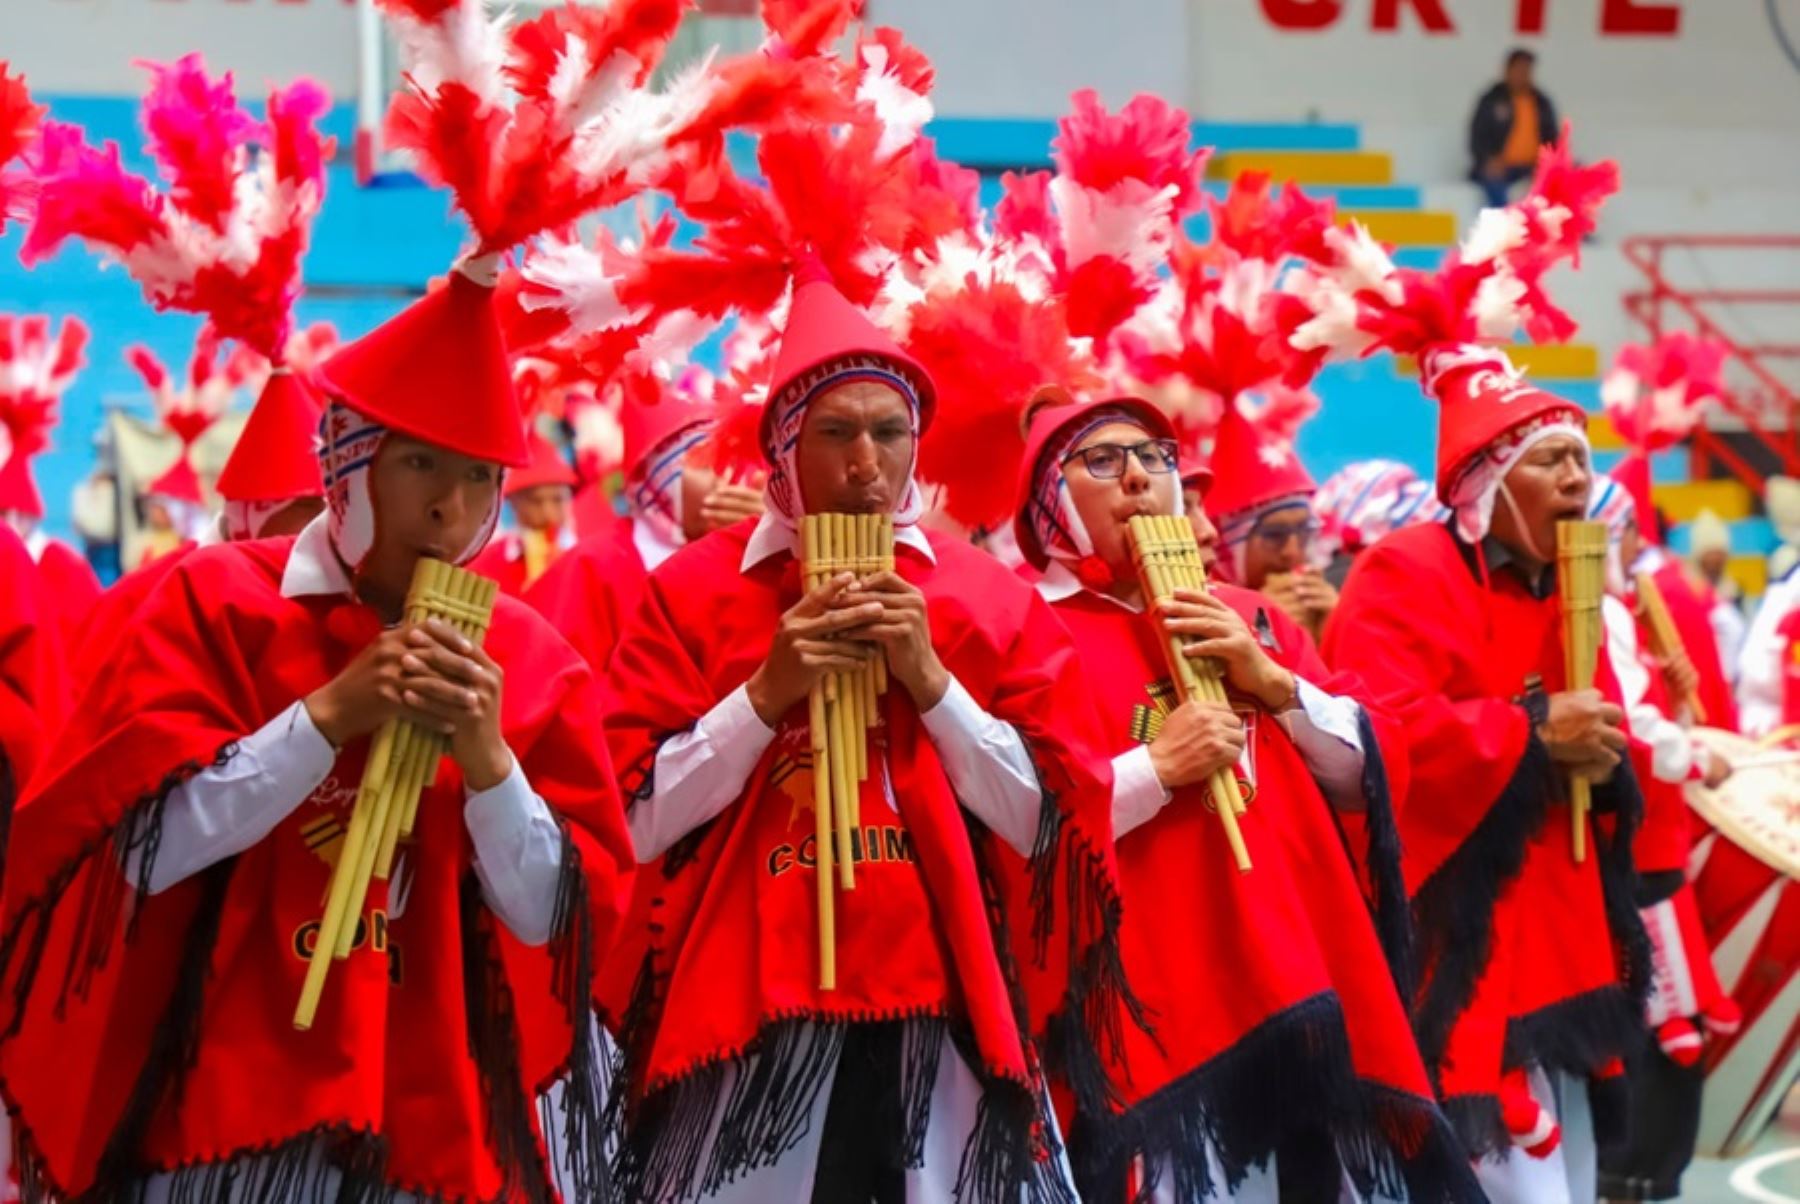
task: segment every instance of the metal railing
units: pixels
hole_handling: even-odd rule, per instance
[[[1787,309],[1800,318],[1800,289],[1716,287],[1711,272],[1701,269],[1702,287],[1673,280],[1669,252],[1683,252],[1691,264],[1719,263],[1721,276],[1729,272],[1729,256],[1749,254],[1792,256],[1792,279],[1800,280],[1800,234],[1792,235],[1679,235],[1630,237],[1621,246],[1626,260],[1645,275],[1644,287],[1625,294],[1623,307],[1651,342],[1670,330],[1686,328],[1723,346],[1738,378],[1751,382],[1748,388],[1735,389],[1724,405],[1770,462],[1788,475],[1800,476],[1800,380],[1777,369],[1787,360],[1800,369],[1800,342],[1765,341],[1733,333],[1722,310],[1739,316],[1747,309]],[[1696,479],[1712,476],[1715,463],[1761,496],[1767,473],[1716,430],[1702,424],[1691,439],[1692,473]]]

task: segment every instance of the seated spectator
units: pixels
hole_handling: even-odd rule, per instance
[[[1508,56],[1503,77],[1480,97],[1471,120],[1469,140],[1472,157],[1471,177],[1482,190],[1486,206],[1496,208],[1507,206],[1511,187],[1533,176],[1540,146],[1554,142],[1559,125],[1554,103],[1534,82],[1535,55],[1526,49],[1514,49]]]

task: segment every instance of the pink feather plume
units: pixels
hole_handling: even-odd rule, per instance
[[[329,105],[321,87],[305,79],[271,93],[264,122],[238,107],[228,73],[214,82],[195,54],[166,67],[148,63],[153,79],[141,109],[163,188],[124,169],[115,144],[96,150],[74,127],[51,122],[38,150],[40,191],[36,214],[20,255],[29,264],[50,256],[66,239],[77,238],[126,269],[156,309],[200,313],[222,337],[240,340],[267,358],[278,361],[291,328],[291,311],[300,291],[300,266],[324,193],[325,165],[333,145],[316,127]]]
[[[1677,444],[1694,432],[1708,403],[1730,399],[1723,377],[1726,348],[1719,342],[1680,331],[1666,335],[1648,347],[1631,343],[1621,348],[1601,387],[1603,408],[1623,440],[1639,452],[1651,453]]]
[[[22,219],[29,216],[31,198],[35,193],[35,184],[29,171],[8,170],[9,163],[24,155],[36,137],[46,108],[32,102],[23,77],[8,74],[8,63],[0,60],[0,232],[4,231],[8,219]]]

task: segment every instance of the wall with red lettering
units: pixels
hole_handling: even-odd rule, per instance
[[[1454,177],[1465,168],[1464,131],[1476,95],[1496,79],[1507,50],[1522,45],[1539,53],[1538,81],[1577,124],[1582,147],[1622,158],[1629,177],[1642,183],[1705,180],[1738,184],[1800,185],[1800,66],[1786,57],[1772,19],[1787,18],[1791,37],[1800,42],[1800,4],[1790,0],[1591,0],[1207,0],[1192,7],[1189,29],[1190,102],[1199,111],[1242,118],[1347,120],[1363,123],[1370,144],[1394,150],[1402,174],[1423,181]]]

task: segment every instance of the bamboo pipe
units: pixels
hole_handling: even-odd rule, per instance
[[[813,759],[812,778],[815,819],[815,849],[820,989],[833,990],[836,985],[835,934],[835,904],[832,878],[833,858],[831,781],[825,690],[822,683],[816,683],[809,692],[809,736]],[[803,516],[801,529],[803,562],[809,568],[804,579],[808,590],[815,588],[829,574],[816,567],[821,560],[819,525],[816,516]]]
[[[1644,617],[1653,652],[1664,661],[1673,660],[1677,654],[1686,655],[1684,643],[1668,609],[1666,601],[1653,575],[1647,572],[1639,572],[1634,579],[1640,612]],[[1697,690],[1688,690],[1680,700],[1694,724],[1707,725],[1708,715]]]
[[[1204,589],[1204,573],[1199,571],[1198,549],[1190,529],[1181,533],[1163,516],[1134,516],[1127,523],[1147,608],[1152,610],[1172,597],[1178,573],[1191,582],[1198,579]],[[1252,865],[1237,818],[1245,807],[1232,767],[1223,767],[1210,777],[1209,788],[1238,872],[1248,872]],[[1185,641],[1175,634],[1168,634],[1163,645],[1181,700],[1225,701],[1224,686],[1218,676],[1195,666],[1185,652]]]
[[[1558,587],[1563,609],[1566,689],[1577,690],[1593,687],[1600,644],[1601,617],[1600,606],[1605,587],[1605,553],[1608,539],[1604,523],[1590,521],[1564,521],[1557,524]],[[1570,775],[1570,795],[1573,857],[1578,864],[1586,859],[1592,784],[1584,775]]]

